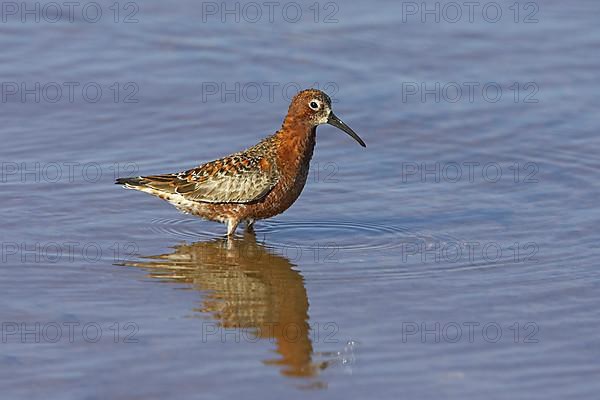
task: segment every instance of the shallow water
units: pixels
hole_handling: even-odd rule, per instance
[[[266,7],[259,20],[240,4],[240,22],[187,0],[170,5],[164,2],[120,3],[117,21],[110,2],[97,2],[104,14],[96,24],[76,11],[71,23],[64,14],[56,24],[51,9],[38,23],[5,13],[0,28],[2,92],[1,218],[2,266],[0,274],[2,341],[0,384],[4,398],[181,398],[221,398],[248,394],[264,398],[318,396],[323,398],[378,397],[593,398],[598,391],[599,222],[599,150],[597,99],[600,38],[594,1],[519,3],[500,1],[501,21],[477,8],[471,23],[466,9],[457,23],[446,2],[441,2],[439,23],[430,14],[423,23],[418,2],[362,2],[318,3],[317,23],[313,3],[301,3],[302,19],[294,24],[293,10],[275,12],[271,24]],[[255,236],[241,233],[229,244],[221,238],[226,227],[184,215],[162,201],[112,184],[115,177],[182,170],[248,146],[278,128],[295,88],[315,85],[331,93],[336,113],[366,140],[366,150],[331,127],[321,127],[309,180],[299,201],[283,215],[257,224]]]

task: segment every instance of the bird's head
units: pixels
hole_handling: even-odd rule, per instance
[[[356,140],[361,146],[366,147],[364,142],[352,129],[337,117],[332,111],[331,100],[329,96],[320,90],[314,89],[308,89],[300,92],[292,99],[289,109],[287,118],[304,121],[315,127],[322,124],[328,124],[334,126],[343,131]]]

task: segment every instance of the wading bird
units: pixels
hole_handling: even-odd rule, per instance
[[[151,194],[167,201],[181,211],[206,219],[228,224],[227,235],[232,236],[240,222],[245,222],[250,231],[255,221],[272,217],[281,213],[290,207],[299,196],[306,182],[316,140],[316,129],[318,125],[329,124],[339,128],[357,141],[361,146],[366,147],[362,139],[331,111],[331,99],[323,92],[312,88],[300,92],[293,98],[281,129],[248,149],[183,172],[159,175],[119,178],[115,182],[129,189],[134,189]]]

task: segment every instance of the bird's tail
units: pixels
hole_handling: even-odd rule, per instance
[[[162,175],[144,176],[121,178],[116,179],[115,183],[123,186],[128,189],[134,189],[144,191],[154,195],[165,194],[172,194],[176,192],[177,187],[173,184],[176,179],[176,175],[172,174],[166,174]]]
[[[126,178],[120,178],[116,179],[115,184],[118,184],[123,185],[127,187],[135,187],[142,186],[144,178],[142,177],[128,177]]]

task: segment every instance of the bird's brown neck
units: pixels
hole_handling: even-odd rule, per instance
[[[276,135],[278,139],[278,157],[284,167],[297,169],[302,165],[307,165],[312,157],[314,147],[316,140],[316,127],[300,119],[292,118],[288,116],[283,123],[282,129],[278,131]]]

